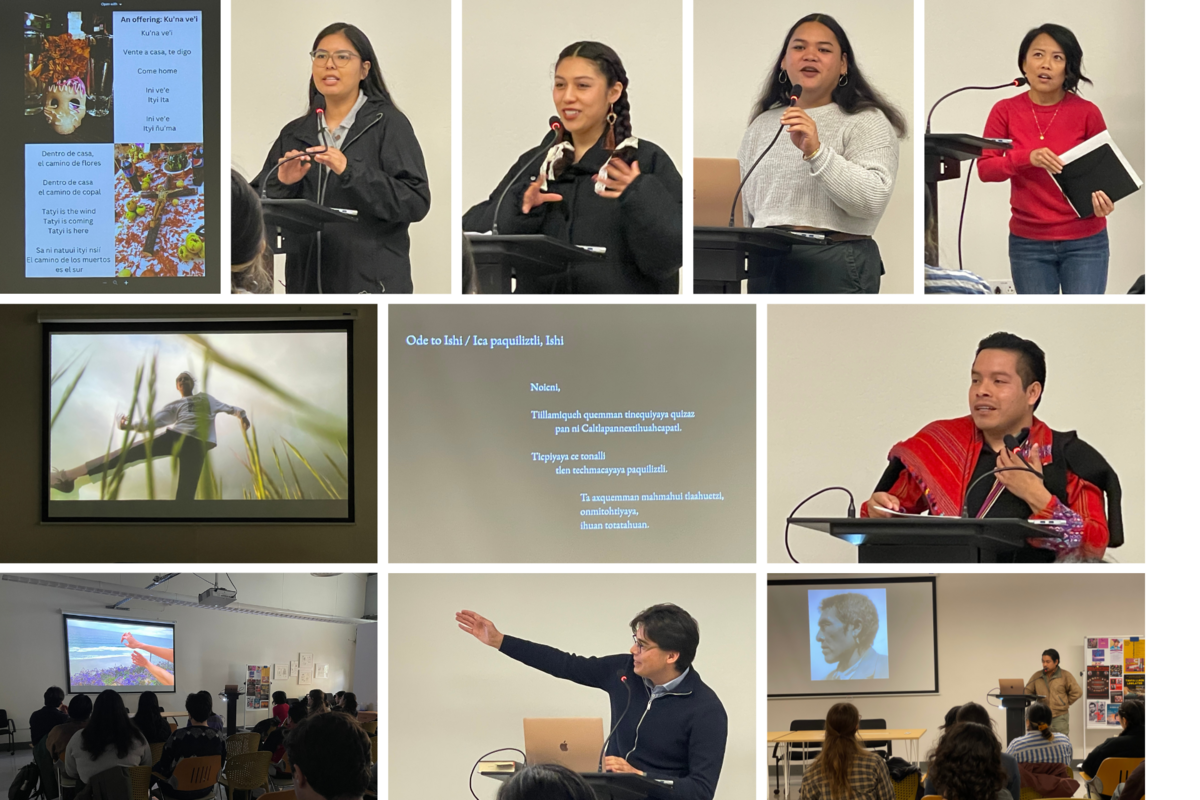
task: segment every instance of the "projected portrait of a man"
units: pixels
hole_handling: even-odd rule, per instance
[[[815,642],[826,664],[836,664],[825,676],[813,675],[814,680],[851,680],[889,678],[887,653],[880,654],[874,647],[880,624],[879,614],[873,601],[861,593],[848,592],[824,597],[820,603]]]

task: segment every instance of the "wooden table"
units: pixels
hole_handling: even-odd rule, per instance
[[[876,741],[904,741],[907,760],[919,765],[920,751],[920,740],[928,729],[876,729],[872,730],[859,730],[858,735],[859,742]],[[805,743],[812,744],[822,744],[825,738],[825,731],[781,731],[768,733],[768,744],[785,744],[784,773],[784,800],[790,800],[790,763],[791,744]]]

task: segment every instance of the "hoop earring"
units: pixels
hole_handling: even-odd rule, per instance
[[[837,85],[840,87],[845,87],[848,83],[848,73],[842,75]]]
[[[781,69],[777,81],[778,83],[783,84],[787,83],[786,71]]]
[[[610,110],[606,117],[606,121],[607,121],[610,127],[614,125],[617,120],[617,116],[614,111],[614,107],[613,104],[610,104]]]
[[[613,109],[613,105],[610,103],[610,111],[606,117],[608,125],[605,135],[605,141],[604,145],[605,149],[611,153],[616,148],[615,131],[615,124],[617,117]]]

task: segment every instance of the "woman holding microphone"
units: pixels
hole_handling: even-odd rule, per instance
[[[1017,63],[1029,84],[1028,92],[999,101],[991,110],[983,136],[1012,140],[1011,151],[986,151],[978,161],[979,178],[985,182],[1011,181],[1011,208],[1009,255],[1014,288],[1021,294],[1103,294],[1106,289],[1109,254],[1106,218],[1115,207],[1104,191],[1093,192],[1091,214],[1080,218],[1051,176],[1062,172],[1061,154],[1106,129],[1105,122],[1097,106],[1077,95],[1080,82],[1092,83],[1082,73],[1082,49],[1073,33],[1063,26],[1048,23],[1029,31],[1020,44]]]
[[[800,240],[765,279],[752,279],[749,290],[796,293],[877,293],[884,270],[878,246],[871,238],[891,197],[899,160],[898,138],[906,134],[904,114],[877,93],[859,69],[845,30],[829,15],[811,13],[790,27],[756,102],[738,154],[742,177],[762,158],[746,182],[742,194],[744,218],[752,227],[777,227],[814,233],[810,240]],[[782,124],[787,139],[771,145]],[[792,85],[801,88],[795,100]]]
[[[560,124],[539,146],[522,153],[486,202],[464,215],[464,230],[490,231],[495,217],[500,234],[544,234],[571,244],[604,249],[604,260],[544,277],[532,286],[518,286],[518,291],[592,293],[676,293],[682,257],[682,180],[669,156],[659,146],[633,135],[629,95],[630,79],[617,53],[600,42],[581,41],[570,45],[560,53],[555,68],[552,97]]]
[[[336,22],[320,32],[313,43],[308,113],[284,126],[253,186],[261,191],[265,181],[267,199],[304,198],[329,207],[356,210],[358,222],[327,225],[321,235],[303,238],[298,252],[287,254],[286,285],[288,293],[411,293],[413,288],[409,258],[409,224],[423,219],[430,207],[430,194],[422,152],[408,119],[395,105],[385,83],[375,52],[364,32],[352,25]]]

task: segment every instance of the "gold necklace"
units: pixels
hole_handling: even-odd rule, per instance
[[[1039,139],[1044,141],[1045,137],[1045,133],[1049,130],[1056,118],[1058,111],[1060,110],[1062,101],[1060,101],[1049,124],[1047,125],[1045,130],[1043,130],[1038,122],[1036,115],[1036,108],[1031,99],[1030,98],[1031,110],[1035,124],[1039,131]]]

